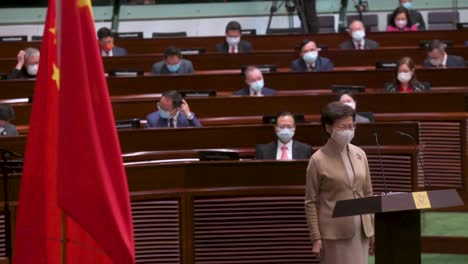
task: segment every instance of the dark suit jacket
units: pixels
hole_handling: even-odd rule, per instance
[[[270,88],[264,87],[263,87],[261,91],[261,93],[265,96],[269,96],[274,95],[278,92],[275,90]],[[246,96],[250,95],[250,89],[248,88],[244,88],[234,92],[233,95]]]
[[[145,127],[149,128],[154,127],[163,128],[167,128],[168,126],[168,119],[163,118],[159,115],[159,111],[157,111],[147,115],[146,119],[147,121]],[[177,122],[177,126],[178,128],[183,127],[200,127],[202,126],[198,119],[196,117],[194,113],[192,113],[194,117],[192,120],[188,120],[186,116],[181,112],[178,115]]]
[[[459,56],[451,55],[447,55],[446,67],[448,68],[457,67],[465,67],[465,61],[463,57]],[[431,68],[435,67],[430,63],[429,59],[425,59],[423,63],[423,67]]]
[[[256,155],[255,159],[267,159],[276,160],[278,144],[277,140],[267,144],[260,144],[256,145]],[[293,139],[292,159],[309,159],[312,154],[312,147],[309,145],[303,143]]]
[[[412,87],[413,92],[418,92],[429,91],[430,89],[430,84],[428,83],[420,82],[416,82]],[[399,84],[395,83],[385,83],[384,86],[385,91],[388,92],[399,92],[400,86],[399,88]]]
[[[250,42],[244,40],[240,40],[239,44],[238,45],[238,53],[249,53],[254,51]],[[222,42],[224,43],[218,43],[216,46],[216,48],[217,52],[224,53],[228,53],[229,51],[229,46],[227,42]]]
[[[155,74],[190,74],[194,73],[194,70],[192,62],[188,60],[182,59],[181,59],[180,63],[181,63],[180,67],[178,71],[174,73],[169,72],[169,71],[164,60],[158,62],[152,65],[152,73]]]
[[[1,133],[0,131],[0,136],[17,136],[18,134],[18,132],[16,128],[17,127],[12,124],[8,124],[7,126],[3,127],[3,131]]]
[[[23,66],[21,70],[14,68],[11,72],[7,77],[7,79],[23,79],[32,78],[36,78],[36,75],[29,75],[26,70],[24,66]]]
[[[313,71],[317,72],[332,71],[333,71],[333,64],[330,59],[323,57],[319,56],[316,61],[315,68]],[[302,58],[298,58],[291,63],[291,71],[294,72],[303,72],[307,71],[307,67],[306,63]]]
[[[348,50],[352,50],[356,49],[356,48],[352,39],[349,39],[339,44],[339,48],[341,49]],[[364,49],[368,50],[371,49],[375,49],[379,48],[379,43],[376,43],[378,42],[366,38],[364,44]]]
[[[112,50],[113,56],[124,56],[128,55],[128,53],[126,49],[125,48],[117,47],[119,46],[114,46]]]
[[[409,10],[409,11],[411,22],[414,24],[419,23],[418,27],[418,31],[422,31],[426,30],[426,25],[422,15],[419,11],[413,9]],[[390,25],[391,18],[391,14],[388,14],[387,19],[388,19],[387,24],[388,25]]]

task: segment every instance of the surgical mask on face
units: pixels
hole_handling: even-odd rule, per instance
[[[430,63],[434,66],[440,66],[442,63],[442,59],[431,58],[430,60],[429,58]]]
[[[318,57],[318,51],[308,51],[310,52],[306,52],[303,56],[304,61],[309,64],[314,64],[316,61]]]
[[[31,64],[26,66],[26,70],[29,75],[37,75],[38,69],[38,64]]]
[[[240,41],[240,37],[226,37],[226,40],[229,46],[237,46]]]
[[[264,81],[262,78],[261,80],[250,83],[250,89],[253,91],[257,93],[261,91],[264,86]]]
[[[411,73],[407,72],[400,72],[397,77],[400,82],[403,83],[407,83],[411,80],[412,76]]]
[[[331,137],[335,142],[341,146],[347,145],[347,144],[351,142],[351,141],[354,137],[354,129],[352,130],[347,129],[345,130],[341,130],[333,129],[332,135]]]
[[[356,102],[345,102],[344,105],[346,105],[350,107],[354,110],[356,109]]]
[[[403,7],[409,10],[412,9],[413,5],[412,7],[412,2],[406,2],[402,4]]]
[[[168,71],[172,73],[176,73],[180,68],[180,63],[179,63],[172,65],[166,64]]]
[[[159,114],[161,118],[165,119],[169,119],[170,117],[170,112],[160,109],[159,110]]]
[[[284,128],[277,130],[276,133],[279,140],[284,143],[288,143],[293,137],[295,133],[295,129],[287,128]]]
[[[352,36],[353,40],[357,42],[361,42],[364,39],[365,35],[365,31],[363,30],[357,30],[352,32]]]
[[[407,20],[405,19],[398,19],[400,20],[396,20],[395,23],[396,26],[401,29],[407,26]]]

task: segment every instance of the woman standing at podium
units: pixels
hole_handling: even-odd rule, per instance
[[[350,107],[339,102],[331,102],[322,110],[321,121],[323,127],[329,136],[328,142],[312,155],[307,169],[305,206],[310,235],[313,242],[313,252],[319,259],[321,264],[355,264],[368,263],[368,255],[373,253],[374,234],[373,221],[373,216],[368,215],[334,218],[332,216],[336,201],[364,197],[373,195],[368,162],[365,152],[357,146],[350,144],[355,132],[355,111]]]

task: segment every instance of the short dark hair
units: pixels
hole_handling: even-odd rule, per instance
[[[180,107],[180,106],[182,103],[182,98],[183,100],[182,94],[175,90],[170,90],[162,93],[162,97],[166,97],[171,99],[172,101],[172,106],[175,108]]]
[[[305,38],[307,39],[303,39],[300,43],[296,45],[295,50],[299,52],[301,52],[304,46],[308,44],[309,42],[313,42],[312,40]]]
[[[290,116],[293,118],[295,124],[295,122],[296,122],[294,114],[293,114],[290,112],[285,111],[287,112],[282,112],[280,113],[276,116],[276,120],[275,125],[278,125],[278,122],[279,118],[283,117]]]
[[[391,17],[389,23],[391,26],[396,27],[397,27],[395,23],[395,19],[397,15],[401,13],[405,13],[405,14],[407,18],[407,26],[405,27],[410,27],[413,25],[408,9],[402,6],[400,6],[396,8],[391,15]]]
[[[336,101],[328,104],[322,109],[321,114],[321,124],[324,129],[326,125],[328,125],[332,126],[337,120],[348,117],[352,117],[354,122],[355,118],[355,110],[353,110],[350,106],[346,105],[343,104],[338,101]]]
[[[113,33],[112,32],[109,28],[105,27],[101,27],[97,32],[98,39],[100,40],[107,37],[113,37]]]
[[[14,114],[14,109],[8,104],[0,104],[0,120],[4,121],[8,121],[9,122],[14,119],[15,113]]]
[[[228,33],[228,31],[235,30],[241,31],[242,29],[240,23],[236,21],[231,21],[227,24],[225,32]]]
[[[178,49],[178,48],[174,46],[169,46],[171,47],[166,48],[164,52],[164,58],[168,58],[170,56],[178,56],[180,59],[181,55],[180,49]]]
[[[434,49],[438,49],[443,52],[445,52],[446,46],[447,45],[440,40],[436,39],[431,41],[429,47],[429,51],[433,51]]]

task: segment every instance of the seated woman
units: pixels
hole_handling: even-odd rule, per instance
[[[428,91],[430,88],[429,84],[420,82],[416,78],[414,61],[408,57],[403,57],[398,61],[397,66],[395,70],[395,75],[393,83],[385,83],[385,91],[390,92],[401,92],[403,93]]]
[[[350,106],[353,110],[356,110],[356,106],[357,102],[354,98],[354,94],[353,93],[348,91],[345,91],[340,93],[337,100],[343,104]],[[365,113],[360,113],[356,112],[355,117],[355,123],[369,123],[373,121],[370,118],[363,115]],[[373,114],[369,112],[368,112],[365,114]]]
[[[414,31],[418,31],[418,24],[413,24],[408,10],[401,6],[394,10],[394,11],[391,16],[391,18],[388,25],[387,26],[386,31],[389,32],[393,32]]]

